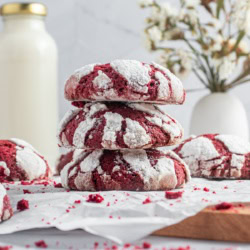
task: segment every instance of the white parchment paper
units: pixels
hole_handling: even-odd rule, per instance
[[[83,229],[90,233],[102,236],[115,241],[120,244],[133,241],[144,237],[156,230],[179,222],[188,217],[194,215],[207,206],[225,201],[230,202],[250,202],[250,181],[211,181],[203,179],[192,179],[190,183],[185,186],[182,198],[171,200],[165,198],[165,192],[126,192],[120,191],[98,192],[105,200],[101,203],[90,203],[86,201],[90,192],[80,192],[72,191],[68,192],[61,188],[55,188],[52,182],[46,186],[42,184],[22,185],[20,183],[10,184],[4,184],[8,191],[14,211],[14,215],[11,219],[0,224],[0,234],[7,234],[18,231],[37,228],[44,228],[55,227],[64,231],[76,229]],[[17,211],[16,206],[17,202],[22,199],[29,200],[29,209],[22,211]],[[143,201],[150,196],[151,203],[143,204]],[[24,194],[23,190],[27,190],[31,192]],[[81,203],[74,203],[80,199]],[[59,177],[54,181],[59,182]]]

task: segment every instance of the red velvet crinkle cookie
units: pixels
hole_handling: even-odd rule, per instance
[[[49,177],[51,173],[49,166],[47,162],[31,145],[24,141],[19,139],[12,139],[8,140],[0,140],[0,182],[9,181],[31,180],[38,179],[43,179]]]
[[[137,102],[146,102],[162,104],[182,104],[185,99],[185,93],[181,81],[167,69],[155,63],[148,64],[133,60],[115,60],[106,64],[99,64],[99,63],[87,65],[75,71],[75,72],[67,81],[65,87],[65,99],[72,101],[114,101]]]
[[[9,219],[13,214],[13,212],[8,195],[7,196],[6,189],[2,186],[4,185],[0,184],[0,222]]]
[[[129,148],[136,149],[173,145],[181,141],[183,134],[183,130],[180,124],[175,120],[155,106],[151,104],[133,104],[113,102],[97,103],[85,103],[82,108],[72,110],[66,114],[61,123],[58,136],[60,145],[66,147],[72,147],[86,149],[116,149]]]
[[[83,150],[74,155],[72,161],[66,165],[64,167],[61,172],[62,185],[66,188],[74,190],[86,191],[126,190],[139,191],[168,190],[181,187],[189,180],[190,176],[188,167],[174,152],[161,149],[135,150],[99,150],[101,149],[89,151]]]
[[[216,178],[219,179],[250,179],[250,144],[247,142],[236,136],[231,135],[211,134],[203,134],[205,135],[195,136],[191,137],[178,146],[174,151],[183,159],[190,168],[191,174],[194,177]]]
[[[55,171],[55,175],[61,174],[60,173],[64,166],[70,162],[71,160],[72,162],[74,152],[77,152],[78,150],[82,151],[82,149],[68,149],[66,152],[62,153],[61,153],[56,162],[55,167],[56,165]]]

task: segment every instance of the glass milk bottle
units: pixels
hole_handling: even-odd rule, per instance
[[[0,35],[0,138],[9,138],[14,137],[26,140],[30,143],[53,164],[57,154],[57,143],[56,136],[58,112],[57,111],[57,48],[55,42],[46,30],[44,20],[47,13],[45,6],[39,3],[12,3],[1,6],[1,13],[3,20],[3,29]]]

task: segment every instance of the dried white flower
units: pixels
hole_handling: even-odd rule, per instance
[[[148,51],[152,51],[152,40],[149,38],[148,34],[145,34],[144,41],[144,46]]]
[[[201,3],[200,0],[184,0],[184,3],[187,8],[195,8],[196,7]]]
[[[181,9],[179,13],[179,20],[183,21],[187,23],[190,23],[191,25],[196,26],[198,22],[199,18],[199,14],[197,10],[195,9]]]
[[[239,1],[235,1],[233,18],[235,22],[236,25],[238,26],[239,30],[243,30],[244,31],[248,34],[250,34],[250,0],[237,0]]]
[[[242,39],[238,45],[237,50],[238,51],[240,51],[242,53],[249,53],[249,47],[247,42],[243,40]],[[233,38],[229,40],[229,45],[232,49],[234,47],[236,43],[236,39],[233,39]]]
[[[210,19],[208,24],[213,27],[217,30],[220,30],[222,27],[223,26],[221,20],[220,20],[216,18],[212,18],[211,21]]]
[[[139,0],[139,2],[138,2],[140,7],[142,7],[142,8],[151,6],[153,4],[153,0]]]
[[[214,64],[218,71],[220,80],[226,80],[234,71],[236,67],[236,62],[237,58],[235,53],[230,53],[229,55],[222,57],[218,59],[213,59]]]
[[[170,26],[175,25],[178,21],[178,9],[175,8],[169,4],[165,2],[159,4],[160,8],[153,7],[151,17],[154,21],[159,23],[159,27],[161,30],[165,30],[166,28],[166,24]]]
[[[166,30],[168,31],[164,32],[164,39],[167,40],[178,39],[176,38],[182,36],[182,32],[183,33],[181,29],[177,27],[174,28],[170,30]]]
[[[178,56],[180,60],[180,64],[182,68],[187,69],[185,70],[189,71],[191,70],[193,65],[192,64],[192,58],[190,54],[191,53],[187,51],[182,49],[178,49],[177,52],[177,56]]]
[[[158,26],[154,26],[147,30],[150,39],[155,42],[158,42],[162,40],[162,33]]]

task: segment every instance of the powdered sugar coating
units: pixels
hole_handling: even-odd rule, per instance
[[[87,65],[76,71],[67,81],[65,87],[65,98],[71,101],[108,101],[145,102],[163,104],[182,104],[185,99],[185,93],[181,81],[168,70],[165,68],[155,63],[148,64],[133,60],[115,60],[105,64],[93,64]]]
[[[0,179],[3,181],[7,180],[12,181],[26,180],[43,179],[48,177],[51,175],[51,171],[47,162],[31,145],[24,141],[19,139],[12,139],[8,140],[0,140],[0,165],[4,171],[1,172]]]
[[[85,191],[106,190],[167,190],[181,187],[190,179],[188,167],[186,165],[177,155],[170,151],[163,152],[155,149],[150,150],[130,150],[112,151],[106,150],[82,151],[81,160],[77,159],[66,165],[61,172],[62,185],[66,188]]]
[[[190,168],[192,176],[199,177],[213,178],[234,179],[250,179],[250,144],[246,142],[237,136],[229,135],[208,134],[189,138],[181,144],[174,150],[186,163]]]
[[[143,65],[139,62],[134,60],[115,60],[110,63],[111,67],[124,77],[128,82],[129,85],[137,91],[143,93],[147,93],[148,89],[147,84],[149,83],[150,79],[149,73],[150,69],[151,68],[147,65]]]
[[[10,204],[9,197],[7,195],[6,189],[4,188],[2,184],[0,184],[0,222],[8,219],[13,215],[13,211]]]
[[[110,103],[106,102],[105,105],[102,103],[87,103],[72,116],[72,112],[67,113],[63,119],[64,121],[68,121],[68,123],[63,122],[64,126],[61,126],[58,135],[60,145],[66,147],[72,147],[86,149],[99,149],[103,148],[112,150],[124,148],[146,148],[171,145],[178,143],[182,138],[183,134],[183,130],[180,124],[174,119],[151,104],[142,104]]]
[[[99,64],[97,63],[93,64],[90,64],[85,66],[81,68],[76,70],[74,74],[74,76],[76,76],[79,81],[83,76],[85,76],[89,74],[93,71],[95,66]]]

